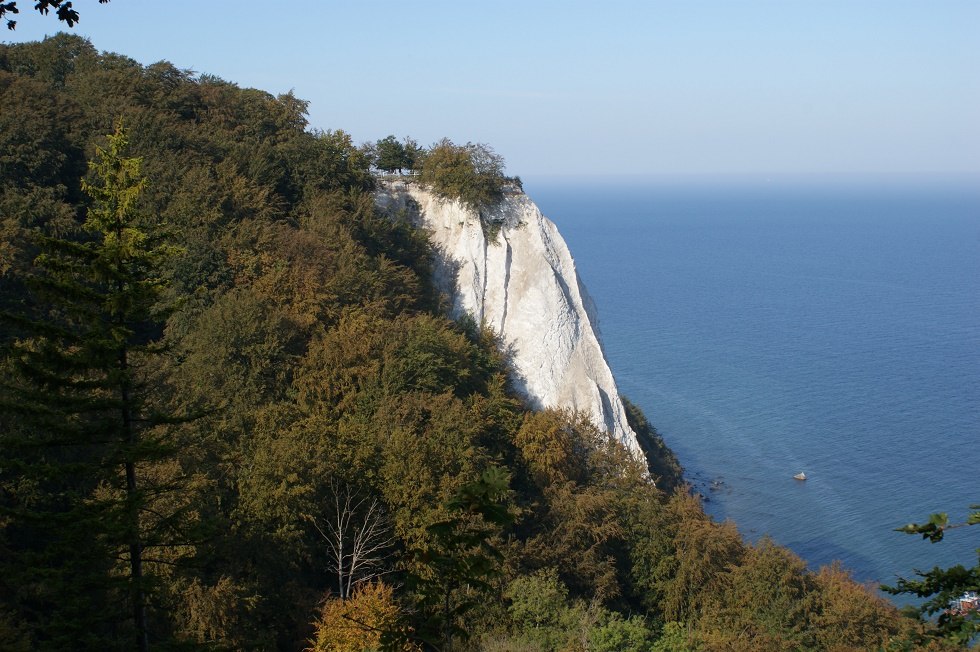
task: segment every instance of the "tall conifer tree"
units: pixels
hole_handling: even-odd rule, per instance
[[[143,522],[150,498],[140,479],[141,468],[172,453],[150,433],[162,420],[147,412],[147,388],[138,381],[139,362],[154,351],[160,324],[156,308],[163,285],[158,275],[161,263],[175,251],[139,228],[139,196],[145,186],[139,159],[123,157],[127,139],[119,125],[89,165],[91,181],[81,183],[91,202],[83,227],[84,237],[75,241],[39,236],[40,253],[28,283],[32,290],[22,314],[5,316],[20,336],[5,348],[1,433],[4,454],[0,471],[0,545],[4,546],[4,573],[13,609],[29,622],[38,649],[133,649],[148,650],[147,603],[148,584],[143,562],[148,526]],[[122,605],[128,604],[132,629],[124,624]]]

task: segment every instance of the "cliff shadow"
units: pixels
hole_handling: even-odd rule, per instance
[[[478,316],[469,315],[463,308],[459,300],[459,277],[462,263],[453,258],[445,247],[433,243],[430,238],[432,279],[435,290],[438,295],[438,305],[440,312],[457,321],[467,316],[473,318],[477,324],[482,320],[482,315]]]
[[[508,344],[497,330],[483,321],[478,321],[471,315],[464,311],[458,316],[452,317],[457,324],[474,340],[490,346],[500,355],[500,364],[506,375],[508,392],[513,396],[519,398],[524,408],[532,410],[542,410],[543,406],[540,401],[532,396],[528,390],[526,378],[519,372],[514,362],[516,351],[513,344]]]
[[[463,263],[452,256],[446,247],[437,243],[430,237],[430,264],[437,311],[456,322],[476,341],[485,341],[489,338],[501,357],[501,363],[506,372],[509,389],[530,409],[542,409],[540,402],[530,396],[527,380],[517,369],[514,363],[516,352],[513,344],[507,344],[498,332],[486,324],[482,314],[470,314],[460,302],[460,275]],[[380,213],[391,220],[405,222],[419,229],[426,230],[420,204],[410,195],[404,182],[388,182],[375,194],[375,206]],[[503,225],[505,221],[501,216],[495,214],[488,216]]]

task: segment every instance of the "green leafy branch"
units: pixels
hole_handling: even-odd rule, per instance
[[[939,614],[937,621],[938,634],[957,643],[967,643],[980,633],[980,614],[975,610],[964,613],[952,608],[953,602],[966,593],[980,591],[980,549],[977,549],[978,564],[971,568],[958,565],[945,569],[937,567],[925,572],[914,570],[919,579],[900,578],[895,586],[882,586],[883,591],[893,594],[909,594],[921,598],[929,598],[919,608],[920,613],[927,615]],[[895,530],[908,534],[918,534],[933,543],[941,542],[948,530],[980,524],[980,504],[973,504],[965,521],[961,523],[950,523],[947,513],[933,513],[925,523],[910,523]]]

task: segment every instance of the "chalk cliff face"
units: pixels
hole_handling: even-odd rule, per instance
[[[437,285],[451,297],[456,317],[465,313],[493,328],[511,351],[516,386],[534,407],[572,408],[589,414],[595,424],[604,428],[642,458],[636,436],[627,423],[625,411],[601,347],[594,304],[578,278],[570,252],[557,229],[522,191],[507,192],[501,204],[483,215],[486,221],[499,225],[499,232],[486,236],[478,213],[460,202],[443,199],[411,182],[382,181],[375,201],[391,215],[402,211],[418,226],[427,230],[440,253],[435,272]]]

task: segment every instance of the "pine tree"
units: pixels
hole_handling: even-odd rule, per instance
[[[935,567],[928,571],[915,570],[915,574],[920,579],[899,578],[895,586],[882,586],[882,590],[895,595],[908,594],[924,600],[917,608],[922,615],[931,616],[938,614],[936,633],[962,646],[975,641],[980,633],[980,611],[976,606],[976,594],[980,589],[980,547],[977,552],[977,564],[969,568],[960,564],[947,568]],[[933,513],[926,523],[910,523],[896,530],[907,534],[918,535],[932,543],[940,543],[948,530],[967,526],[980,525],[980,504],[971,504],[967,518],[962,523],[950,523],[947,513]]]
[[[500,576],[500,566],[503,556],[493,541],[494,536],[513,522],[514,516],[507,501],[510,481],[510,474],[501,467],[490,467],[475,481],[463,485],[445,505],[450,516],[427,527],[431,539],[429,548],[411,550],[409,554],[418,565],[420,572],[408,572],[405,583],[415,592],[418,608],[423,617],[410,639],[447,652],[453,650],[455,642],[467,640],[470,633],[465,624],[465,618],[493,588],[492,580]],[[402,642],[396,634],[392,640]]]
[[[147,386],[140,381],[141,361],[157,352],[162,316],[156,308],[164,286],[158,274],[163,263],[176,249],[158,244],[139,227],[139,197],[146,184],[140,172],[140,159],[123,157],[128,140],[120,125],[89,164],[91,182],[81,182],[92,202],[83,225],[83,238],[74,241],[38,235],[40,252],[26,285],[31,288],[18,315],[4,315],[16,337],[5,343],[0,420],[3,456],[0,460],[0,545],[4,554],[0,592],[32,630],[35,646],[41,649],[133,649],[148,650],[147,596],[151,588],[144,569],[144,554],[153,530],[172,525],[175,515],[159,514],[150,504],[161,488],[149,492],[141,483],[140,471],[174,453],[154,435],[154,428],[166,420],[149,413]],[[129,619],[119,612],[128,603]]]

